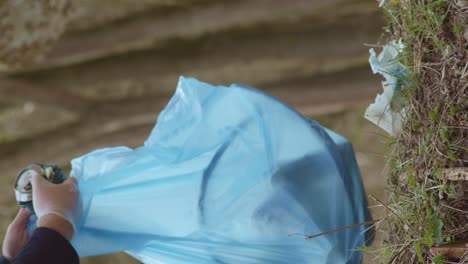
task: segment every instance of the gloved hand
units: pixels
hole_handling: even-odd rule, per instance
[[[32,179],[33,197],[33,204],[35,212],[38,218],[37,223],[37,227],[47,227],[55,230],[63,235],[66,239],[71,240],[76,229],[76,225],[79,218],[80,209],[79,206],[79,190],[78,190],[76,178],[70,177],[61,184],[54,184],[49,182],[40,175],[34,175]]]
[[[8,227],[3,243],[2,252],[3,250],[3,256],[10,260],[16,257],[16,256],[25,243],[27,239],[27,226],[28,220],[31,214],[27,209],[21,208],[16,217]]]

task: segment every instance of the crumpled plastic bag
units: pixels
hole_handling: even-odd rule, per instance
[[[209,85],[190,78],[181,77],[175,94],[159,116],[155,127],[143,146],[138,148],[116,147],[97,150],[73,160],[71,175],[78,179],[84,211],[72,244],[81,257],[123,251],[146,263],[213,263],[360,263],[362,253],[355,248],[365,245],[365,225],[307,240],[301,235],[289,236],[295,233],[311,235],[332,229],[366,221],[370,218],[357,165],[351,145],[344,138],[308,119],[286,105],[260,91],[245,86],[234,84],[229,87]]]
[[[399,62],[398,58],[404,47],[402,42],[391,41],[386,45],[383,48],[382,52],[377,56],[374,49],[370,49],[370,54],[369,63],[374,74],[380,73],[384,78],[386,80],[382,82],[383,92],[384,93],[376,95],[375,102],[366,109],[365,118],[381,128],[391,135],[396,136],[401,130],[402,125],[406,117],[406,108],[396,95],[402,87],[403,80],[408,74],[405,66]]]

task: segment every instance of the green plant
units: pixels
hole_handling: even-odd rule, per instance
[[[446,174],[453,167],[465,166],[464,156],[468,148],[466,144],[466,128],[462,124],[467,121],[468,100],[463,99],[463,90],[468,86],[468,80],[459,77],[467,75],[466,63],[467,51],[459,44],[462,37],[460,25],[465,24],[467,19],[460,11],[455,0],[396,0],[383,2],[383,9],[388,21],[387,30],[392,40],[401,40],[405,46],[398,59],[400,63],[406,66],[409,75],[399,80],[405,87],[398,94],[408,107],[406,120],[403,126],[401,134],[392,139],[393,152],[389,161],[388,198],[384,204],[388,214],[378,227],[389,236],[381,248],[372,249],[380,258],[383,263],[444,263],[447,259],[441,255],[433,257],[429,252],[430,248],[450,241],[468,238],[468,204],[457,198],[457,184],[447,180]]]

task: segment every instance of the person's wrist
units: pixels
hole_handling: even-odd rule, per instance
[[[63,237],[69,241],[73,238],[74,233],[74,229],[72,224],[69,221],[62,217],[53,213],[49,213],[39,218],[37,222],[37,227],[44,227],[49,228],[57,232],[63,236]]]
[[[0,260],[4,261],[5,260],[6,260],[8,264],[13,258],[11,255],[6,252],[2,252],[3,254],[3,256],[1,256],[0,255]],[[1,259],[2,257],[4,258],[2,259]],[[1,263],[2,263],[4,262],[0,262]]]
[[[0,263],[10,263],[11,259],[12,258],[5,255],[4,256],[0,256]]]

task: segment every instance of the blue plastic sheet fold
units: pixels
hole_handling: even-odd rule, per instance
[[[156,125],[143,146],[137,148],[117,147],[100,149],[73,160],[71,175],[78,179],[82,202],[82,216],[72,243],[81,257],[123,251],[146,263],[360,263],[361,253],[355,248],[365,245],[365,225],[307,240],[303,236],[290,234],[315,234],[328,230],[369,220],[363,187],[351,144],[341,136],[308,119],[278,100],[258,90],[241,85],[213,86],[194,79],[181,77],[175,94],[159,116]]]

